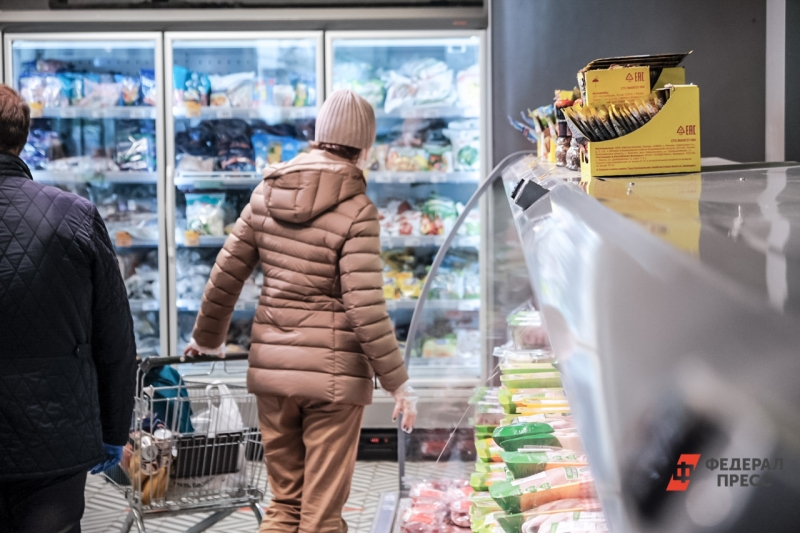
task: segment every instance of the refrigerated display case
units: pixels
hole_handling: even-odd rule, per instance
[[[480,183],[487,165],[486,132],[486,91],[484,31],[401,32],[326,32],[327,93],[348,87],[373,104],[377,122],[377,137],[367,164],[367,194],[377,206],[381,217],[385,291],[386,303],[401,343],[406,341],[412,316],[433,258]],[[481,251],[485,249],[481,206],[473,207],[453,242],[453,251],[442,266],[439,282],[428,303],[429,320],[435,325],[424,340],[412,347],[410,370],[412,381],[417,387],[442,388],[442,377],[465,387],[473,386],[486,375],[481,350],[458,349],[479,342],[482,334],[483,270]]]
[[[18,90],[31,108],[31,127],[28,141],[21,155],[31,169],[34,179],[80,195],[93,201],[104,219],[115,248],[128,293],[134,324],[137,348],[140,355],[167,355],[166,278],[163,196],[164,192],[163,124],[162,37],[160,33],[119,33],[46,34],[5,34],[5,82]]]
[[[189,340],[210,271],[230,229],[261,178],[263,168],[272,163],[288,160],[307,148],[314,135],[314,121],[323,96],[322,32],[242,32],[230,33],[166,32],[165,39],[167,101],[171,112],[167,125],[167,174],[168,244],[171,300],[170,319],[170,349],[180,354]],[[249,350],[251,325],[264,278],[258,268],[245,285],[235,309],[227,341],[228,352],[242,352]]]

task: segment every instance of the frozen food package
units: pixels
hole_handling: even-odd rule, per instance
[[[47,107],[65,107],[69,105],[67,93],[61,79],[57,75],[34,72],[35,73],[23,74],[19,80],[19,91],[21,96],[27,103],[31,104],[35,103]]]
[[[158,97],[155,77],[155,73],[153,69],[140,69],[140,78],[142,105],[151,106],[156,106]]]
[[[121,129],[117,131],[116,150],[116,161],[122,171],[139,171],[143,172],[154,171],[156,166],[155,153],[155,135],[151,132],[141,131],[128,131]]]
[[[252,72],[242,72],[224,75],[218,75],[212,74],[208,76],[210,87],[210,105],[215,106],[245,108],[250,107],[252,103],[254,86],[256,73]]]
[[[183,153],[176,156],[177,163],[176,168],[177,171],[188,172],[211,172],[214,170],[215,158],[211,157],[195,156]]]
[[[571,418],[564,417],[563,421],[558,419],[540,420],[529,422],[522,422],[499,427],[493,432],[493,438],[497,444],[502,446],[504,442],[529,435],[536,435],[546,433],[552,433],[557,430],[574,429],[574,424]]]
[[[376,78],[373,78],[362,81],[357,80],[349,82],[348,87],[362,97],[375,108],[377,108],[383,105],[387,94],[386,84],[381,80]]]
[[[206,193],[202,194],[194,193],[186,193],[186,224],[187,230],[194,231],[201,235],[224,236],[224,216],[223,205],[225,198],[225,193]]]
[[[423,149],[401,146],[390,146],[387,151],[386,160],[386,169],[390,171],[424,171],[428,170],[428,158],[426,153]]]
[[[384,106],[385,113],[392,113],[398,109],[408,106],[413,105],[415,101],[415,86],[411,79],[401,75],[394,71],[390,71],[387,77],[386,84],[387,88]]]
[[[554,468],[571,466],[576,467],[583,467],[588,466],[588,461],[585,455],[565,449],[552,450],[548,448],[541,451],[524,451],[502,452],[501,457],[514,479],[521,479]]]
[[[451,105],[455,103],[456,95],[453,89],[453,79],[454,75],[452,70],[447,69],[437,73],[429,77],[418,80],[414,89],[414,105],[419,106]]]
[[[455,335],[450,334],[440,338],[428,339],[423,342],[422,353],[422,358],[449,358],[454,357],[457,353],[457,339]]]
[[[115,81],[111,75],[101,75],[91,74],[84,77],[84,97],[75,103],[76,106],[92,108],[101,107],[114,107],[118,104],[122,96],[122,83]]]
[[[476,108],[480,106],[480,66],[476,64],[458,72],[456,79],[456,85],[460,105],[469,108]]]
[[[125,106],[136,106],[139,102],[141,83],[141,78],[137,76],[118,75],[114,77],[116,83],[119,83],[121,90],[120,105]]]
[[[210,82],[207,75],[196,72],[187,71],[187,74],[184,88],[183,97],[183,102],[190,102],[204,106],[209,105]]]
[[[278,84],[273,87],[273,105],[281,107],[293,107],[295,99],[295,90],[293,86],[288,84]]]
[[[492,497],[505,512],[515,514],[530,510],[544,504],[563,499],[595,498],[595,491],[593,478],[589,467],[562,467],[550,470],[546,470],[535,475],[513,481],[497,483],[491,486],[489,491]]]
[[[461,128],[457,124],[449,123],[447,129],[443,130],[444,135],[450,139],[452,144],[454,161],[453,162],[454,169],[458,171],[474,171],[480,169],[480,130]]]
[[[181,105],[186,101],[185,98],[186,83],[188,79],[190,72],[187,68],[176,64],[173,68],[173,105]]]

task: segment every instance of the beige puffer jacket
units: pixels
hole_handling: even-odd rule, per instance
[[[247,381],[250,392],[361,405],[371,404],[374,373],[386,390],[393,391],[409,379],[383,299],[378,212],[365,194],[366,183],[362,173],[354,164],[327,152],[316,150],[265,170],[264,181],[256,188],[218,256],[205,291],[193,336],[199,346],[216,347],[224,343],[233,310],[244,282],[259,261],[264,272],[264,282],[254,320]]]

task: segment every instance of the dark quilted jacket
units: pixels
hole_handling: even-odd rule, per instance
[[[25,162],[10,154],[0,154],[0,480],[65,475],[88,469],[104,459],[103,442],[121,446],[128,439],[135,383],[135,348],[132,322],[124,285],[112,245],[99,212],[88,200],[33,181]]]

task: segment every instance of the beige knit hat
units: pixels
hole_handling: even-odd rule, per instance
[[[315,137],[316,142],[336,144],[357,148],[366,149],[373,145],[376,135],[376,125],[375,116],[372,106],[364,99],[351,90],[343,89],[332,93],[323,104],[316,120]]]

